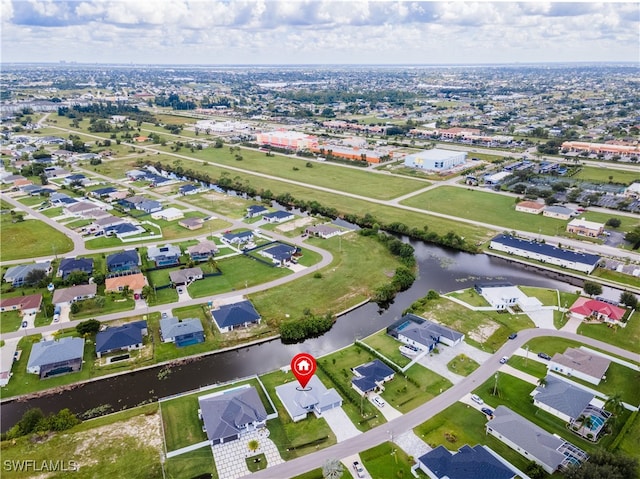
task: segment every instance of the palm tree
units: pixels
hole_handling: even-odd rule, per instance
[[[255,439],[253,439],[249,441],[247,445],[249,450],[253,453],[254,452],[259,448],[259,442]]]
[[[218,266],[216,261],[213,255],[210,255],[208,258],[207,263],[209,267],[210,267],[212,271],[217,270],[218,270]]]
[[[338,479],[342,477],[343,473],[343,467],[339,460],[335,459],[329,459],[323,464],[322,469],[323,479]]]
[[[541,387],[543,388],[546,387],[547,383],[547,381],[546,377],[542,377],[538,380],[537,384]]]
[[[610,396],[604,404],[603,409],[604,409],[612,413],[615,418],[624,410],[624,406],[621,395],[618,393],[613,394],[615,395]]]

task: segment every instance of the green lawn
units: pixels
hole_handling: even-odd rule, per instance
[[[558,306],[558,291],[554,289],[541,288],[533,287],[519,286],[520,290],[529,297],[533,297],[537,298],[541,302],[543,306]]]
[[[460,300],[472,306],[477,307],[486,307],[490,305],[484,297],[477,293],[474,288],[469,288],[464,290],[447,293],[446,296],[455,298]]]
[[[69,317],[73,320],[95,317],[97,315],[101,315],[124,311],[133,310],[135,306],[135,301],[131,298],[122,298],[120,294],[115,294],[107,293],[105,296],[105,303],[104,307],[98,307],[93,299],[84,300],[78,302],[81,308],[80,313],[71,313]]]
[[[158,421],[156,404],[112,414],[95,420],[87,421],[62,433],[55,433],[45,440],[34,441],[31,436],[22,437],[12,441],[3,441],[1,447],[3,461],[35,461],[36,466],[60,462],[60,467],[64,466],[68,472],[54,473],[55,477],[72,477],[80,479],[92,479],[98,477],[107,477],[117,479],[141,479],[162,477],[160,458],[161,447],[145,444],[147,437],[157,444],[161,443],[154,430],[148,427]],[[11,470],[4,467],[2,477],[19,479],[35,477],[33,468],[21,471]],[[71,461],[79,467],[73,468]]]
[[[291,479],[325,479],[321,467],[316,469],[312,470],[297,476],[295,476]],[[344,468],[340,479],[352,479],[353,477],[350,471],[346,468]]]
[[[167,479],[189,479],[206,474],[212,474],[212,479],[218,479],[217,471],[215,465],[212,452],[211,447],[204,447],[199,449],[170,458],[166,460],[164,467]]]
[[[208,209],[213,212],[229,218],[239,219],[243,218],[247,211],[247,207],[256,203],[252,201],[245,200],[240,197],[229,196],[215,191],[208,192],[195,195],[184,196],[182,200],[193,205]]]
[[[173,240],[182,238],[193,237],[195,232],[179,225],[179,220],[172,221],[158,220],[149,220],[162,228],[163,240]],[[226,221],[218,219],[212,219],[204,222],[201,230],[196,231],[214,231],[223,230],[232,226],[232,224]],[[204,214],[197,212],[186,212],[183,218],[203,218]]]
[[[288,460],[308,454],[317,450],[336,444],[336,439],[331,429],[323,418],[316,418],[314,414],[309,414],[304,420],[294,423],[276,394],[276,386],[295,380],[291,372],[285,373],[279,370],[260,377],[275,405],[279,415],[278,419],[268,421],[267,426],[270,432],[270,438],[277,446],[283,459]],[[320,441],[317,445],[313,441]],[[328,387],[332,386],[325,382]]]
[[[7,333],[17,331],[20,327],[22,320],[22,318],[19,311],[9,311],[0,313],[0,333]]]
[[[605,268],[596,268],[591,275],[602,279],[624,284],[638,288],[640,288],[640,277],[637,277],[619,272]]]
[[[467,376],[477,369],[479,365],[476,361],[463,354],[457,356],[447,364],[447,368],[451,371],[455,373],[463,376]]]
[[[377,240],[350,232],[341,239],[336,237],[326,240],[310,238],[306,242],[330,251],[333,256],[333,262],[327,267],[319,271],[321,278],[316,277],[315,273],[307,275],[291,283],[249,296],[263,317],[269,321],[281,322],[287,313],[292,318],[301,317],[304,310],[308,307],[314,314],[323,314],[329,311],[336,313],[370,298],[374,289],[389,282],[389,278],[400,264]]]
[[[403,344],[386,334],[386,328],[372,335],[361,341],[371,347],[392,361],[400,367],[403,367],[409,364],[411,360],[407,357],[401,354],[399,348]]]
[[[622,348],[633,352],[640,353],[640,314],[637,310],[631,317],[625,328],[619,328],[609,327],[605,324],[590,324],[582,323],[578,328],[578,333]]]
[[[429,319],[433,319],[450,327],[455,330],[465,334],[467,342],[488,352],[494,352],[502,346],[512,332],[534,327],[533,322],[525,315],[514,315],[492,311],[472,311],[448,299],[442,297],[435,300],[427,301],[424,307],[414,313]],[[498,328],[488,338],[477,334],[481,326],[490,326]],[[474,334],[478,339],[473,339]]]
[[[367,450],[361,452],[360,457],[364,466],[374,479],[404,478],[408,479],[412,477],[411,468],[413,462],[407,454],[399,447],[395,444],[390,442],[386,442]],[[421,471],[418,477],[427,477]]]
[[[602,183],[609,183],[609,176],[613,177],[611,181],[628,185],[637,180],[638,178],[638,172],[634,171],[611,169],[599,167],[583,166],[580,171],[573,176],[572,179]]]
[[[73,250],[73,243],[67,236],[41,221],[35,220],[28,220],[16,223],[12,223],[10,214],[2,214],[0,221],[0,229],[2,233],[0,237],[0,260],[4,261],[45,256],[61,255]],[[46,241],[41,240],[46,237]],[[24,245],[29,245],[28,249]]]
[[[382,397],[397,409],[404,413],[411,411],[425,402],[433,398],[452,386],[452,384],[449,380],[418,364],[416,364],[406,371],[407,380],[397,374],[395,379],[386,385]]]

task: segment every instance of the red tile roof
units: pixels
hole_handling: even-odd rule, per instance
[[[42,294],[34,294],[36,295],[20,296],[7,298],[0,300],[0,308],[10,308],[14,306],[18,306],[18,309],[39,309],[42,301]]]
[[[625,309],[619,307],[608,303],[596,300],[584,300],[587,298],[579,298],[570,309],[570,311],[585,316],[589,316],[595,312],[614,320],[619,320],[625,315]],[[581,299],[586,301],[578,301]]]

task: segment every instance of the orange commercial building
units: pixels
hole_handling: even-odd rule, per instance
[[[574,152],[587,152],[596,154],[600,153],[618,155],[640,156],[640,147],[637,145],[625,145],[617,144],[597,143],[566,141],[561,144],[562,150],[566,150]]]

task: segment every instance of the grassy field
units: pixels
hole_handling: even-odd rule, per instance
[[[561,236],[565,232],[567,221],[548,217],[515,211],[515,199],[511,196],[450,186],[444,186],[406,199],[401,204],[427,210],[451,215],[495,225],[501,226],[507,229],[515,229],[539,233],[554,236]],[[617,216],[613,213],[609,214],[587,212],[580,216],[588,220],[604,222],[608,219],[614,217],[621,220],[620,231],[628,231],[638,222],[626,216]]]
[[[638,172],[634,171],[610,169],[601,167],[583,166],[579,172],[571,178],[574,179],[591,182],[604,183],[608,183],[610,175],[613,177],[611,181],[615,183],[620,183],[626,185],[630,184],[638,179]]]
[[[447,293],[445,296],[452,297],[460,300],[472,306],[479,307],[485,307],[490,306],[486,299],[476,292],[474,288],[469,288],[464,290]]]
[[[511,315],[507,313],[501,313],[494,311],[472,311],[445,298],[428,301],[423,311],[417,311],[416,314],[431,320],[442,323],[466,335],[466,341],[475,346],[489,352],[494,352],[502,346],[512,332],[516,332],[522,329],[534,327],[533,322],[525,315]],[[479,332],[482,327],[496,328],[494,332],[488,337],[482,336]],[[472,336],[477,336],[475,340]]]
[[[467,376],[477,369],[479,365],[476,361],[463,354],[457,356],[447,364],[447,368],[451,371],[455,373],[463,376]]]
[[[212,474],[211,479],[218,479],[217,471],[215,465],[211,448],[209,447],[204,447],[199,449],[170,458],[166,460],[164,467],[167,479],[190,479],[206,474]]]
[[[294,423],[276,394],[276,386],[296,380],[290,372],[285,373],[279,370],[260,377],[269,395],[273,400],[279,415],[277,420],[268,421],[267,426],[270,432],[270,438],[277,446],[283,459],[288,460],[311,453],[319,449],[328,447],[336,443],[336,438],[331,429],[323,418],[316,418],[314,414],[309,414],[305,420]],[[307,444],[315,441],[322,441],[317,444]]]
[[[520,286],[519,289],[525,294],[529,297],[533,297],[537,298],[541,302],[543,306],[558,306],[558,298],[559,298],[557,290],[552,289],[532,287]]]
[[[312,470],[297,476],[290,479],[325,479],[321,467],[316,469]],[[344,468],[340,479],[351,479],[354,477],[349,469]]]
[[[8,311],[6,312],[0,313],[0,333],[6,333],[13,332],[18,330],[21,324],[22,320],[19,311]]]
[[[304,310],[308,308],[315,314],[323,314],[329,311],[336,313],[361,302],[371,296],[374,289],[388,282],[399,263],[377,240],[351,233],[340,238],[335,237],[327,240],[309,238],[307,242],[329,251],[333,256],[333,262],[327,267],[319,271],[320,277],[310,274],[291,283],[249,296],[258,310],[267,321],[282,321],[287,313],[293,318],[301,317]]]
[[[117,479],[138,479],[162,477],[160,458],[162,442],[157,405],[149,405],[113,414],[94,420],[87,421],[63,433],[57,433],[35,441],[31,436],[19,438],[15,442],[5,441],[1,444],[3,464],[7,461],[19,461],[32,460],[38,467],[44,463],[60,461],[59,467],[65,467],[67,472],[59,472],[50,477],[72,477],[80,479],[92,479],[98,477],[107,477]],[[2,477],[19,479],[35,477],[33,468],[19,471],[14,468],[3,467]]]
[[[604,268],[596,268],[591,275],[600,278],[611,281],[629,285],[640,289],[640,277],[637,277],[612,270]]]
[[[637,310],[631,317],[625,328],[619,328],[609,327],[605,324],[588,324],[583,322],[578,328],[578,333],[622,348],[633,352],[640,353],[640,315]]]
[[[2,233],[0,237],[0,261],[6,261],[25,258],[32,258],[50,255],[67,253],[73,249],[73,243],[68,237],[41,221],[35,220],[29,220],[13,223],[9,214],[2,214],[0,218],[0,229]],[[46,237],[46,241],[41,240]],[[29,245],[28,249],[25,245]]]
[[[360,457],[364,466],[374,479],[401,478],[408,478],[413,477],[411,473],[411,467],[414,463],[407,454],[395,444],[390,442],[386,442],[369,449],[361,452]],[[427,477],[420,470],[418,477]]]
[[[409,364],[411,360],[407,357],[401,354],[399,348],[403,344],[386,334],[386,329],[384,329],[364,339],[362,342],[374,349],[392,361],[401,368]]]

